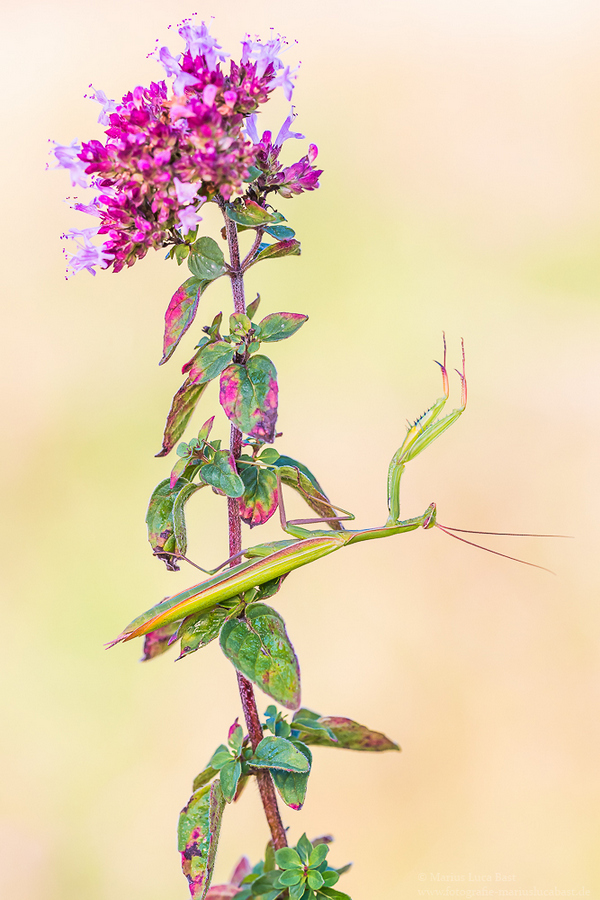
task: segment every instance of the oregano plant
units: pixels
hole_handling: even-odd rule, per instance
[[[182,337],[193,327],[198,339],[192,359],[182,361],[183,381],[168,410],[159,456],[173,459],[151,494],[145,520],[151,552],[172,572],[189,563],[201,569],[186,534],[186,508],[200,491],[210,489],[228,506],[228,558],[199,582],[152,606],[128,624],[110,645],[142,637],[144,661],[177,649],[179,660],[217,640],[238,681],[242,716],[232,709],[229,733],[215,737],[216,750],[196,777],[179,819],[178,846],[191,895],[194,899],[349,900],[336,886],[345,869],[328,864],[329,837],[294,836],[293,812],[288,814],[293,846],[280,809],[299,810],[305,801],[312,768],[321,747],[371,752],[399,750],[397,743],[349,718],[303,708],[299,662],[275,597],[292,571],[351,544],[437,526],[435,503],[413,518],[400,519],[400,482],[405,466],[458,419],[467,405],[464,354],[458,374],[462,396],[456,410],[444,412],[450,389],[444,347],[441,397],[407,429],[406,437],[389,464],[387,518],[381,526],[359,530],[348,528],[352,514],[333,504],[312,470],[278,448],[278,387],[276,363],[282,344],[306,325],[306,314],[263,307],[259,296],[246,303],[244,276],[249,269],[272,259],[300,255],[300,243],[288,219],[287,200],[320,187],[315,144],[296,161],[286,165],[287,142],[304,139],[294,128],[293,107],[276,135],[260,127],[260,111],[278,89],[290,103],[297,72],[280,59],[286,48],[283,38],[242,40],[241,54],[229,56],[203,23],[190,19],[178,26],[185,46],[175,57],[166,46],[155,51],[167,79],[132,89],[117,103],[96,90],[105,139],[54,147],[58,165],[68,170],[73,184],[93,191],[93,197],[74,208],[95,218],[95,226],[70,230],[78,249],[67,257],[70,272],[111,268],[116,273],[142,259],[149,249],[162,250],[177,268],[187,268],[166,307],[161,366],[175,359]],[[252,864],[243,856],[227,885],[211,885],[222,820],[252,778],[257,782],[270,836],[263,859]],[[205,322],[201,298],[219,278],[231,283],[232,307]],[[283,531],[282,539],[248,546],[241,527],[259,528],[278,513]],[[307,518],[287,520],[283,490],[296,492],[307,505]],[[203,233],[203,207],[215,203],[222,215],[222,227],[213,235]],[[216,416],[230,421],[230,442],[225,446],[211,435]],[[219,409],[207,409],[202,395],[213,380],[219,385]],[[255,689],[268,698],[262,717],[257,704]],[[200,426],[190,426],[197,407]]]

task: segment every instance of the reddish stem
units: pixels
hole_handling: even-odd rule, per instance
[[[268,771],[261,771],[256,776],[265,814],[271,833],[272,840],[275,850],[287,846],[286,833],[280,815],[273,781]],[[240,265],[239,245],[236,224],[225,215],[224,204],[220,204],[223,212],[230,256],[231,279],[235,313],[245,313],[245,306],[243,276]],[[252,748],[255,749],[262,739],[263,734],[252,683],[237,671],[238,686],[245,720]],[[236,498],[228,498],[229,555],[234,556],[242,550],[241,534],[241,522],[238,503]],[[236,427],[231,426],[230,447],[233,457],[237,460],[240,456],[242,444],[242,433]],[[232,559],[231,566],[235,565],[236,561]]]

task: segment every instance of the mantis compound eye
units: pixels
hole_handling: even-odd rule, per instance
[[[437,515],[435,502],[432,502],[427,509],[424,515],[424,519],[422,527],[425,529],[428,529],[434,527],[436,523],[436,515]]]

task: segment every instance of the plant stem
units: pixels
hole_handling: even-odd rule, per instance
[[[275,850],[287,846],[286,834],[280,815],[273,781],[268,771],[263,771],[256,774],[260,794],[265,814],[271,833],[272,842]],[[232,291],[235,313],[245,313],[245,306],[243,276],[240,265],[239,245],[236,224],[226,216],[223,203],[219,203],[224,215],[230,258]],[[244,716],[252,748],[255,749],[263,736],[252,683],[237,671],[238,685]],[[228,498],[229,555],[233,556],[240,553],[242,548],[241,535],[241,522],[238,503],[236,498]],[[236,427],[231,426],[230,448],[235,461],[240,457],[242,443],[242,433]],[[232,561],[232,567],[237,562]]]

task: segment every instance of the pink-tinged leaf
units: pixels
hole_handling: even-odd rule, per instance
[[[274,442],[278,399],[277,373],[273,363],[266,357],[259,355],[250,358],[246,365],[234,363],[223,371],[220,382],[220,402],[228,418],[244,433],[269,443]]]
[[[155,456],[160,457],[167,455],[178,441],[185,429],[203,392],[206,388],[206,384],[194,384],[188,377],[175,395],[166,422],[161,451]]]
[[[141,661],[147,661],[165,653],[174,642],[173,639],[179,627],[179,623],[171,623],[170,625],[164,626],[150,633],[145,636],[143,654]]]
[[[337,741],[333,741],[322,731],[300,731],[300,740],[307,744],[342,748],[362,751],[379,752],[390,750],[400,750],[399,745],[392,741],[383,734],[372,730],[348,718],[328,716],[330,717],[320,717],[315,720],[319,725],[333,733]],[[297,726],[301,729],[300,721]]]
[[[257,254],[252,261],[251,265],[263,260],[271,258],[280,258],[286,256],[299,256],[301,253],[301,246],[299,241],[292,239],[280,241],[266,247]]]
[[[267,315],[259,324],[259,331],[257,337],[263,342],[275,342],[283,340],[291,336],[308,320],[308,316],[301,314],[282,312]]]
[[[230,900],[240,893],[240,886],[233,884],[225,884],[211,887],[206,896],[206,900]]]
[[[171,490],[175,487],[175,485],[185,470],[189,463],[189,459],[187,458],[179,458],[175,464],[171,472],[169,483]]]
[[[198,439],[200,442],[207,441],[210,435],[214,422],[215,416],[211,416],[202,426],[199,431],[198,435]]]
[[[243,856],[235,867],[230,880],[231,884],[240,886],[245,878],[252,872],[252,867],[250,862],[247,857]]]
[[[216,885],[210,888],[206,896],[206,900],[230,900],[239,894],[243,880],[252,873],[252,867],[248,858],[244,856],[240,859],[233,872],[229,883],[222,885]]]
[[[252,528],[265,523],[273,515],[277,508],[278,500],[277,478],[274,472],[268,469],[263,469],[256,466],[238,464],[238,470],[244,486],[244,494],[238,499],[241,519]]]
[[[224,341],[217,341],[208,344],[201,348],[191,362],[184,367],[191,382],[198,384],[206,383],[218,376],[231,363],[235,350],[232,345]]]
[[[194,320],[197,310],[200,297],[206,285],[199,278],[190,277],[177,290],[171,300],[165,314],[165,328],[163,346],[163,356],[159,364],[164,364],[172,355],[181,339]]]
[[[218,780],[195,792],[187,805],[180,814],[178,829],[178,846],[182,859],[182,870],[188,881],[192,900],[204,900],[208,892],[213,871],[225,801]]]

